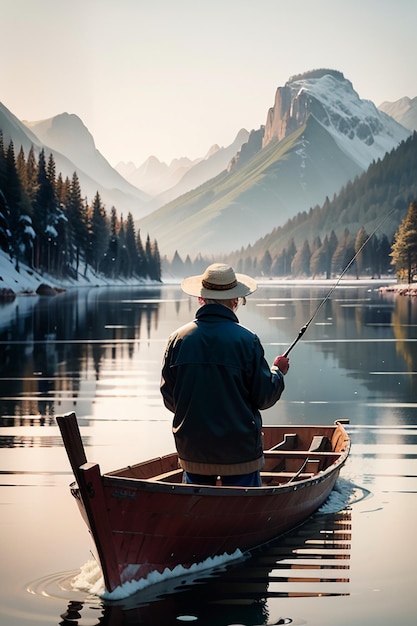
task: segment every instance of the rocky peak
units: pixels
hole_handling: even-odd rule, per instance
[[[342,73],[334,70],[326,69],[319,69],[292,76],[283,87],[278,87],[276,92],[274,106],[268,111],[263,142],[263,148],[273,139],[281,140],[296,130],[305,123],[309,115],[313,113],[319,120],[325,118],[327,114],[322,103],[315,93],[315,87],[320,82],[329,81],[342,84],[353,89],[351,83],[345,79]]]

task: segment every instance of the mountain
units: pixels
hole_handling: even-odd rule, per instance
[[[138,168],[131,169],[133,164],[120,163],[115,167],[127,180],[153,197],[146,203],[146,212],[150,213],[160,207],[179,196],[213,178],[227,168],[230,161],[241,148],[244,143],[248,140],[249,132],[242,128],[237,134],[233,142],[228,147],[219,147],[216,143],[211,147],[203,158],[192,160],[185,157],[173,160],[169,166],[165,163],[161,163],[155,156],[151,156]]]
[[[252,243],[300,212],[322,203],[340,190],[342,186],[364,171],[372,161],[382,157],[411,133],[368,100],[361,100],[350,82],[339,72],[332,70],[316,70],[291,78],[284,86],[277,89],[274,105],[267,113],[265,126],[251,133],[247,142],[232,160],[226,170],[197,188],[190,191],[143,218],[140,223],[141,232],[152,232],[163,254],[172,255],[177,249],[181,256],[203,254],[219,255]]]
[[[228,165],[248,139],[249,135],[247,130],[241,129],[236,136],[234,141],[229,146],[220,148],[219,146],[215,145],[210,149],[205,158],[196,161],[178,178],[178,182],[173,186],[169,186],[165,191],[148,201],[145,207],[149,213],[155,210],[169,202],[198,187],[207,181],[212,179],[226,169]]]
[[[147,195],[123,178],[107,161],[96,148],[93,137],[79,117],[73,114],[63,113],[52,118],[40,121],[22,121],[40,140],[44,146],[48,146],[55,154],[62,154],[73,163],[78,174],[83,192],[92,200],[99,185],[101,189],[100,194],[105,205],[109,209],[114,205],[121,212],[130,211],[136,219],[141,215],[141,207],[147,199]],[[90,182],[82,181],[84,174],[89,178]],[[69,175],[65,170],[64,175]]]
[[[417,97],[411,99],[408,97],[404,97],[394,102],[383,102],[378,108],[393,118],[398,122],[410,130],[414,131],[417,130]]]
[[[131,212],[135,219],[140,218],[142,214],[141,210],[148,196],[130,184],[117,172],[110,165],[95,147],[94,141],[90,133],[78,117],[74,115],[63,114],[41,122],[22,122],[0,102],[0,128],[3,132],[4,142],[6,147],[12,139],[16,156],[22,145],[26,155],[33,144],[36,156],[43,148],[47,157],[52,152],[54,156],[57,173],[61,172],[64,178],[67,176],[71,179],[76,170],[83,193],[91,202],[97,190],[108,210],[114,205],[119,212]]]
[[[248,258],[261,260],[267,250],[273,259],[289,246],[289,242],[293,240],[298,250],[307,240],[312,250],[316,238],[323,239],[334,231],[338,238],[343,238],[347,229],[354,239],[361,226],[369,233],[374,231],[379,240],[385,234],[390,242],[401,221],[405,217],[411,200],[417,197],[417,181],[415,174],[417,167],[417,130],[397,147],[386,154],[382,159],[372,162],[364,173],[347,184],[332,200],[327,199],[322,205],[314,207],[311,211],[299,213],[284,224],[253,243],[245,250],[240,249],[231,254],[227,260],[234,266]]]
[[[169,166],[152,155],[139,167],[131,169],[124,163],[119,163],[116,168],[130,183],[143,190],[151,196],[155,196],[175,185],[190,168],[201,159],[192,160],[186,157],[174,159]]]

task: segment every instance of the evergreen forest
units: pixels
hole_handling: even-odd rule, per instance
[[[188,255],[184,260],[177,252],[170,263],[163,258],[163,269],[176,277],[203,271],[207,265],[215,260],[221,260],[234,266],[237,271],[256,276],[275,277],[312,278],[337,276],[345,269],[357,253],[357,259],[350,265],[348,273],[353,276],[375,277],[396,272],[400,279],[406,278],[397,257],[392,254],[397,231],[409,208],[417,198],[417,132],[382,158],[372,163],[366,172],[347,184],[332,200],[326,198],[323,205],[301,212],[252,245],[227,255],[220,259],[203,258],[199,255],[193,261]],[[411,242],[417,239],[416,233],[411,230],[408,237]],[[409,220],[407,228],[411,229]]]
[[[132,214],[128,213],[126,219],[118,215],[114,206],[108,215],[98,192],[90,205],[84,197],[75,171],[71,179],[62,177],[56,170],[53,153],[47,157],[42,149],[37,159],[32,146],[26,157],[22,147],[16,157],[12,140],[6,147],[0,130],[0,248],[10,255],[18,272],[21,262],[34,270],[61,278],[70,278],[77,280],[80,275],[86,276],[89,271],[114,279],[140,278],[161,281],[161,265],[157,241],[151,241],[148,234],[144,245],[141,238],[140,231],[136,232]]]
[[[401,280],[414,281],[417,270],[417,132],[381,159],[372,163],[366,172],[349,183],[330,201],[328,197],[322,205],[300,213],[252,245],[216,258],[199,255],[193,260],[187,255],[184,260],[177,251],[171,261],[165,257],[161,260],[157,242],[151,241],[148,234],[144,245],[130,212],[124,220],[113,206],[108,214],[97,191],[91,205],[83,196],[77,174],[64,180],[61,173],[57,174],[53,154],[47,157],[42,149],[36,159],[33,146],[26,156],[21,148],[16,158],[13,141],[6,147],[0,130],[0,248],[9,255],[18,271],[21,263],[37,271],[61,278],[77,278],[90,272],[114,279],[138,278],[160,281],[162,270],[165,276],[180,277],[204,271],[207,265],[215,261],[222,261],[233,265],[237,271],[256,276],[272,277],[313,278],[338,276],[347,270],[356,277],[378,277],[395,272]]]

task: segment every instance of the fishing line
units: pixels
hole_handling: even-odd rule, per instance
[[[380,221],[355,254],[346,266],[335,283],[322,301],[321,301],[312,315],[305,325],[301,328],[297,336],[288,348],[283,354],[286,358],[290,352],[295,346],[304,334],[309,326],[323,306],[330,297],[337,287],[342,278],[354,262],[358,256],[376,232],[388,218],[396,209],[394,208]]]

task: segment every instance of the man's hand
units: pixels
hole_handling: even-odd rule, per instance
[[[285,356],[281,355],[280,355],[275,358],[273,365],[277,367],[281,372],[281,373],[285,375],[288,372],[289,368],[289,358]]]

